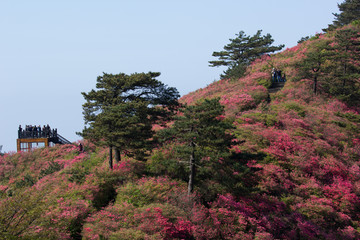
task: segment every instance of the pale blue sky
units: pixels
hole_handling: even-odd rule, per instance
[[[212,52],[221,50],[241,29],[248,35],[252,35],[262,28],[264,34],[271,33],[276,45],[285,44],[287,48],[295,46],[300,38],[320,32],[334,19],[332,13],[338,12],[337,3],[344,2],[340,0],[214,0],[147,0],[118,1],[103,0],[0,0],[0,81],[1,85],[0,102],[0,145],[3,145],[3,151],[16,151],[17,125],[35,124],[40,125],[49,124],[70,141],[75,141],[81,138],[74,133],[83,129],[82,105],[84,101],[81,92],[95,88],[96,78],[104,72],[116,74],[122,72],[127,73],[155,71],[161,72],[160,80],[169,86],[176,87],[182,95],[206,86],[217,79],[223,68],[210,68],[207,61],[214,60]]]

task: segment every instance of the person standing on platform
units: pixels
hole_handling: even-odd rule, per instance
[[[18,138],[21,138],[22,136],[22,129],[21,125],[19,125],[18,134]]]

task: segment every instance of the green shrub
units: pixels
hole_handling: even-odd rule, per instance
[[[306,112],[303,106],[298,103],[294,102],[287,102],[283,104],[285,105],[284,106],[286,110],[292,110],[296,112],[297,112],[297,114],[301,117],[305,117],[306,113]]]
[[[69,176],[68,175],[68,179],[70,182],[74,182],[78,184],[82,184],[85,180],[85,178],[88,173],[83,167],[79,166],[76,166],[72,168],[66,171],[66,172]]]
[[[15,187],[16,185],[16,188],[28,187],[32,186],[36,183],[36,179],[27,173],[21,180],[16,182]]]
[[[268,89],[269,87],[270,89],[271,83],[272,85],[271,79],[258,79],[257,81],[259,85],[261,85]]]
[[[135,206],[136,207],[141,207],[147,205],[151,203],[160,201],[162,197],[163,197],[169,192],[170,188],[170,187],[165,185],[161,187],[158,185],[154,185],[150,182],[147,184],[142,185],[142,186],[135,183],[129,183],[125,186],[119,189],[118,191],[118,195],[116,201],[117,202],[122,202],[124,201]]]
[[[345,122],[339,121],[332,121],[333,123],[342,128],[345,128],[347,125]]]
[[[186,180],[188,176],[188,174],[185,168],[185,164],[181,164],[177,158],[176,160],[174,156],[176,154],[172,152],[175,150],[170,149],[172,150],[159,151],[155,151],[151,157],[146,163],[146,167],[148,172],[152,175],[158,176],[162,176],[166,175],[172,177],[170,178],[175,178],[179,179]],[[166,153],[163,152],[168,152]]]
[[[147,234],[142,231],[134,229],[126,229],[122,228],[122,229],[118,231],[111,234],[109,238],[109,240],[130,239],[135,240],[151,239]]]
[[[56,172],[60,171],[63,167],[64,166],[56,162],[49,162],[49,166],[47,168],[43,169],[41,169],[40,176],[39,178],[43,178],[45,176],[53,173]]]
[[[277,115],[275,114],[260,112],[252,112],[254,113],[250,113],[244,114],[241,116],[244,118],[249,118],[254,120],[254,122],[260,122],[264,124],[264,125],[268,127],[275,126],[278,122]],[[243,120],[242,123],[244,122]]]
[[[127,177],[119,172],[115,171],[110,171],[110,170],[106,168],[107,169],[100,169],[96,171],[93,177],[92,181],[95,181],[95,183],[91,183],[98,186],[99,190],[94,196],[93,202],[93,206],[98,210],[99,210],[115,200],[117,194],[116,192],[116,188],[124,182]]]
[[[160,177],[162,178],[157,178],[141,179],[137,182],[133,183],[129,183],[124,186],[120,187],[117,191],[116,203],[126,202],[135,206],[136,207],[142,207],[154,203],[161,203],[166,202],[171,195],[175,192],[183,191],[185,189],[183,185],[181,188],[182,190],[179,189],[179,185],[176,181],[172,181],[166,178]]]
[[[350,121],[356,123],[360,123],[360,115],[358,114],[353,113],[349,112],[344,113],[340,112],[336,112],[335,115],[341,117],[345,118]]]

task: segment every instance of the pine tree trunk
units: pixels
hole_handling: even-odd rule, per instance
[[[345,84],[346,86],[346,81],[347,67],[346,63],[344,63],[343,79],[342,88],[343,86],[343,91],[344,93]]]
[[[343,69],[344,67],[343,72],[343,92],[346,84],[346,80],[347,68],[346,60],[344,60]],[[348,47],[345,47],[345,53],[347,56],[348,48]],[[346,56],[345,59],[348,59]]]
[[[194,186],[195,170],[195,147],[194,143],[191,143],[192,151],[190,157],[190,170],[188,186],[188,196],[190,196],[193,191]]]
[[[117,148],[115,148],[115,162],[118,163],[122,160],[121,159],[120,150]]]
[[[112,150],[112,146],[109,146],[109,168],[112,169],[113,169],[113,161]]]
[[[314,81],[313,91],[316,96],[317,92],[317,77],[315,74]]]

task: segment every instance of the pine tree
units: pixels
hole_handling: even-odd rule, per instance
[[[359,65],[360,61],[360,35],[358,26],[351,24],[328,34],[333,36],[333,38],[315,39],[311,40],[313,42],[308,48],[305,54],[306,58],[304,60],[297,64],[301,78],[313,79],[313,90],[316,95],[319,89],[319,85],[321,85],[321,91],[326,94],[336,97],[341,100],[352,106],[359,106],[360,102],[360,85],[359,81],[360,75],[360,69]]]
[[[331,61],[331,66],[329,69],[329,80],[332,84],[328,86],[328,92],[332,95],[334,95],[345,101],[351,105],[355,105],[359,103],[359,84],[358,80],[360,77],[360,69],[359,65],[360,61],[360,37],[359,28],[354,26],[349,26],[345,28],[337,31],[336,30],[334,42],[328,51],[332,53],[329,58]]]
[[[209,174],[208,170],[217,171],[220,169],[216,165],[222,158],[226,159],[229,155],[229,148],[232,144],[233,137],[227,131],[233,128],[232,124],[221,119],[221,115],[223,114],[224,108],[219,102],[219,99],[213,99],[211,100],[205,100],[203,103],[183,108],[180,115],[176,120],[171,129],[167,129],[163,131],[163,135],[172,137],[174,141],[178,142],[178,147],[177,151],[181,158],[188,159],[189,168],[188,189],[189,196],[193,191],[196,179],[200,179],[204,180],[204,175],[210,175],[209,178],[214,177],[214,174]],[[197,177],[198,174],[202,176]]]
[[[177,100],[179,96],[178,91],[174,88],[168,87],[156,79],[161,73],[151,72],[147,73],[136,73],[129,75],[122,73],[114,75],[105,73],[97,78],[96,90],[92,90],[88,93],[82,92],[86,102],[83,106],[85,123],[89,125],[83,131],[81,135],[85,138],[94,140],[98,143],[109,147],[109,167],[112,168],[112,152],[114,147],[115,153],[116,161],[120,161],[120,152],[135,156],[139,159],[143,159],[146,153],[151,147],[151,139],[154,133],[151,126],[155,123],[162,124],[169,120],[178,105]]]
[[[327,29],[322,29],[325,31],[331,31],[338,27],[346,25],[351,23],[356,20],[360,20],[360,0],[346,0],[342,3],[337,5],[338,6],[340,13],[333,13],[334,17],[335,15],[335,21],[334,19],[333,24],[330,24]]]
[[[332,15],[334,15],[336,19],[335,22],[336,25],[341,26],[346,25],[352,22],[352,21],[360,19],[360,1],[358,0],[346,0],[342,3],[337,5],[341,13],[339,14],[336,13]]]
[[[324,79],[324,74],[327,74],[325,68],[325,63],[329,56],[329,52],[327,50],[329,45],[329,41],[325,41],[318,38],[308,49],[305,55],[306,57],[304,60],[297,64],[301,78],[313,79],[313,90],[314,94],[318,93],[319,78]]]
[[[271,46],[274,41],[269,33],[263,37],[261,34],[262,30],[258,30],[256,34],[252,36],[248,36],[242,31],[235,35],[238,36],[233,39],[229,39],[230,43],[224,46],[224,51],[217,52],[213,52],[212,56],[216,57],[220,60],[209,61],[211,67],[223,66],[227,66],[229,68],[223,72],[225,74],[220,76],[223,78],[236,78],[241,77],[244,73],[247,66],[253,61],[262,55],[270,53],[281,50],[285,45]]]

